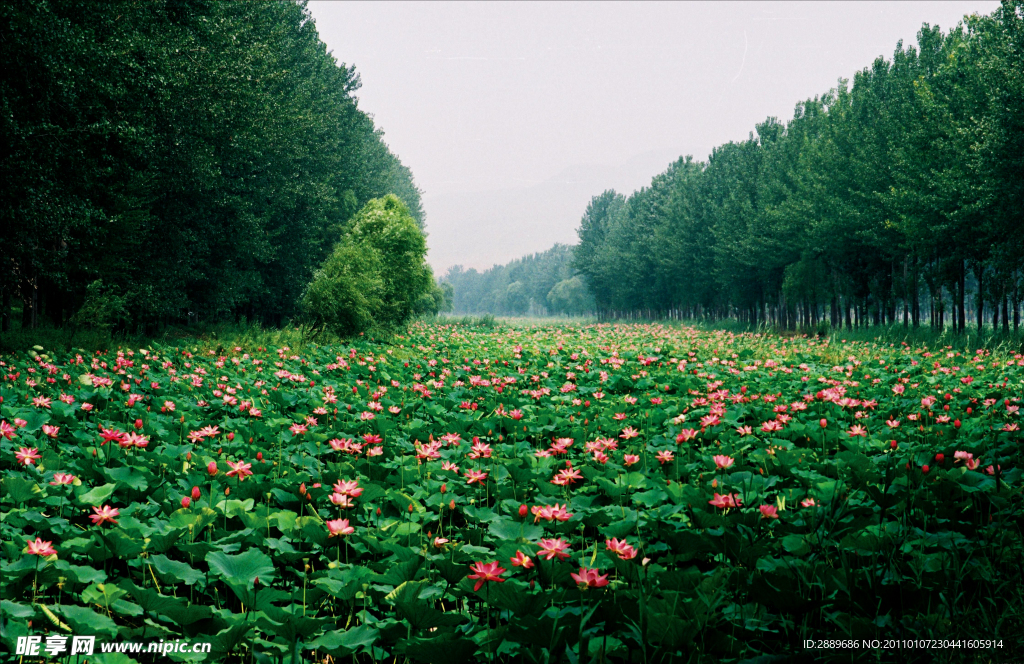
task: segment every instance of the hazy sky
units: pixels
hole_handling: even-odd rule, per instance
[[[360,105],[385,132],[385,141],[411,170],[424,193],[430,262],[439,275],[456,263],[480,269],[564,242],[575,243],[575,229],[590,197],[610,187],[627,194],[644,185],[680,154],[705,160],[713,147],[731,140],[743,140],[767,115],[790,120],[796,101],[821,94],[880,56],[890,57],[900,39],[913,44],[924,21],[948,30],[966,13],[991,13],[999,2],[989,2],[576,3],[445,3],[309,2],[320,35],[339,62],[354,65],[361,76]]]

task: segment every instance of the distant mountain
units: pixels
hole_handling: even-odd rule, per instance
[[[548,249],[556,243],[576,244],[576,229],[590,199],[610,188],[627,195],[648,184],[655,175],[665,170],[679,155],[669,151],[653,151],[638,155],[618,165],[576,165],[568,167],[548,180],[532,186],[489,191],[465,192],[424,196],[423,201],[426,212],[429,253],[427,258],[437,275],[443,274],[451,265],[460,264],[467,268],[485,269],[524,255]]]

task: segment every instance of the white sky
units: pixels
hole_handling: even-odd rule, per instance
[[[575,243],[575,229],[590,197],[609,187],[630,194],[682,154],[704,160],[715,145],[745,138],[767,115],[789,120],[796,102],[823,93],[879,56],[890,57],[900,39],[911,44],[924,21],[950,29],[965,13],[991,13],[999,2],[980,2],[586,3],[479,3],[309,2],[320,36],[341,63],[354,64],[361,76],[360,107],[374,116],[390,147],[411,169],[424,194],[430,262],[438,275],[455,263],[480,269],[550,247],[555,242]]]

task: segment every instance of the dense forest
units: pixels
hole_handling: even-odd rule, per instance
[[[970,16],[948,34],[925,23],[914,46],[898,45],[891,59],[881,58],[823,95],[798,103],[789,123],[767,117],[745,140],[718,146],[706,162],[683,157],[630,197],[608,190],[592,199],[582,218],[571,263],[558,262],[558,279],[552,280],[548,260],[568,253],[566,246],[480,273],[453,269],[445,278],[454,285],[456,311],[508,314],[559,312],[547,290],[557,281],[582,280],[576,308],[606,317],[731,318],[786,327],[847,326],[900,323],[963,330],[970,324],[1018,329],[1024,290],[1021,283],[1024,260],[1024,3],[1014,0],[988,16]]]
[[[990,16],[970,16],[948,33],[926,24],[919,33],[917,47],[898,45],[891,60],[881,58],[825,94],[800,103],[788,124],[769,117],[746,140],[718,146],[705,163],[683,157],[629,198],[609,190],[593,198],[582,219],[573,267],[583,275],[601,313],[611,316],[731,317],[789,327],[899,323],[963,329],[969,324],[1019,327],[1024,258],[1024,3],[1006,2]]]
[[[361,82],[353,67],[338,63],[321,42],[305,3],[189,0],[85,2],[50,0],[0,5],[0,54],[5,72],[0,81],[0,133],[6,149],[0,168],[0,313],[5,331],[11,328],[11,314],[20,307],[23,327],[104,321],[149,330],[162,323],[245,318],[275,325],[296,314],[303,291],[347,230],[347,224],[367,202],[395,193],[423,230],[420,194],[407,167],[391,152],[370,117],[359,108],[354,94]]]
[[[503,315],[520,315],[541,316],[555,314],[575,315],[593,311],[595,304],[585,285],[572,267],[573,249],[565,245],[556,245],[547,251],[527,256],[481,272],[458,265],[449,269],[442,279],[442,284],[449,284],[453,292],[452,304],[455,313],[465,314],[488,313]]]

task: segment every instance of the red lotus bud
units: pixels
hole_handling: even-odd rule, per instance
[[[190,505],[191,499],[187,496],[185,496],[181,498],[181,504],[183,508],[188,508]]]
[[[945,404],[943,407],[943,410],[948,412],[950,408],[949,409],[949,404]]]
[[[942,464],[944,460],[944,454],[942,453],[937,453],[935,456],[935,460],[937,464]]]
[[[186,454],[186,461],[191,461],[191,451],[188,451]]]
[[[905,465],[906,470],[910,470],[910,464],[908,461]]]
[[[259,585],[259,578],[257,575],[254,579],[254,587]]]
[[[440,488],[440,493],[444,494],[445,492],[446,494],[446,483],[443,483]]]
[[[258,452],[256,456],[257,460],[258,461],[262,462],[263,461],[263,457],[262,452]]]
[[[229,432],[227,435],[227,439],[230,441],[233,441],[234,437],[234,433],[233,432]]]
[[[957,420],[954,420],[954,426],[956,429],[960,429],[961,427],[961,422],[959,419],[955,419]],[[970,409],[967,410],[970,411]]]
[[[408,512],[411,513],[412,513],[414,509],[412,504],[410,503],[408,506]]]
[[[971,415],[973,411],[972,408],[968,407],[966,410],[967,414]]]
[[[376,510],[376,515],[379,517],[381,514],[381,509],[379,506]]]
[[[301,483],[303,484],[300,484],[299,491],[300,495],[306,495],[307,491],[307,489],[305,483]]]
[[[97,450],[94,448],[92,448],[92,455],[93,457],[97,457],[98,455]]]
[[[134,425],[136,429],[140,429],[143,427],[143,423],[142,419],[136,419],[134,423]]]
[[[230,487],[225,487],[224,491],[224,495],[227,496],[230,494]]]
[[[450,509],[453,510],[455,509],[455,503],[454,499],[452,499],[449,504]]]
[[[890,444],[891,449],[896,449],[898,446],[897,441],[891,439]]]
[[[223,450],[222,447],[220,448],[218,448],[218,454],[223,454]]]
[[[518,513],[521,518],[525,518],[528,513],[528,507],[526,504],[522,504],[519,508]]]
[[[925,474],[927,474],[928,473],[930,469],[928,465],[924,465],[922,468],[922,472]]]
[[[823,418],[819,421],[821,428],[825,428],[829,425],[827,419]]]
[[[352,389],[352,393],[354,394],[358,394],[358,390],[356,386],[353,386]]]
[[[207,465],[207,470],[210,476],[214,476],[218,473],[218,469],[216,461],[212,461]]]
[[[197,500],[199,499],[201,494],[200,490],[198,486],[194,486],[191,492],[191,496],[193,500]]]

